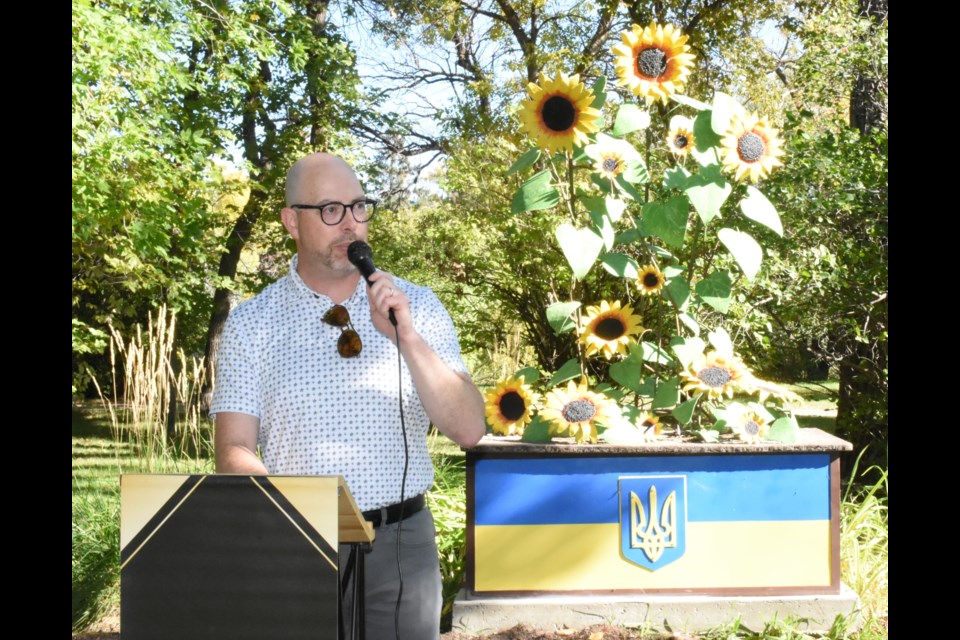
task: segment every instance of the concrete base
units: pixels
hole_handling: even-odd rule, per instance
[[[801,631],[824,632],[830,629],[838,615],[845,617],[848,631],[855,631],[861,625],[859,596],[844,584],[839,595],[755,596],[726,597],[694,595],[625,595],[603,596],[541,595],[526,597],[490,597],[470,596],[462,588],[453,605],[452,628],[472,635],[487,635],[523,623],[531,627],[549,630],[582,628],[602,623],[639,629],[652,633],[699,633],[732,623],[739,618],[740,627],[759,633],[768,623],[790,619]]]

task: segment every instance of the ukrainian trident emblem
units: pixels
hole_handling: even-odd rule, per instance
[[[679,559],[685,552],[686,498],[686,476],[631,476],[619,478],[619,488],[621,551],[624,558],[633,563],[655,571]]]

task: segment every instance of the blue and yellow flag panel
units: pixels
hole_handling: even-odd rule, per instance
[[[473,590],[479,592],[514,591],[577,591],[829,587],[834,576],[830,481],[831,458],[828,454],[794,455],[533,458],[483,458],[475,461],[471,508],[473,528]]]

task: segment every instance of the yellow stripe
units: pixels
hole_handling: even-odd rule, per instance
[[[830,584],[830,521],[687,522],[685,555],[672,563],[653,572],[623,559],[620,553],[619,524],[475,526],[475,590],[482,591],[651,589],[823,586]]]
[[[251,477],[250,479],[256,487],[260,489],[264,494],[274,505],[290,522],[300,533],[315,550],[319,553],[321,557],[327,561],[334,570],[338,569],[337,563],[330,559],[313,541],[303,530],[297,523],[273,498],[264,488]]]
[[[150,540],[156,532],[160,530],[169,519],[183,504],[207,477],[205,476],[198,481],[180,501],[176,504],[156,527],[149,534],[141,543],[130,555],[124,563],[120,567],[121,572],[125,567],[139,552]],[[182,477],[179,481],[183,482],[187,479]]]

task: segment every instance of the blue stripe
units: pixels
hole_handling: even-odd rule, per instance
[[[687,519],[692,522],[736,521],[824,520],[830,518],[829,472],[831,457],[827,454],[800,455],[584,457],[529,459],[478,459],[475,463],[475,525],[578,524],[619,522],[618,476],[641,475],[687,475]]]

